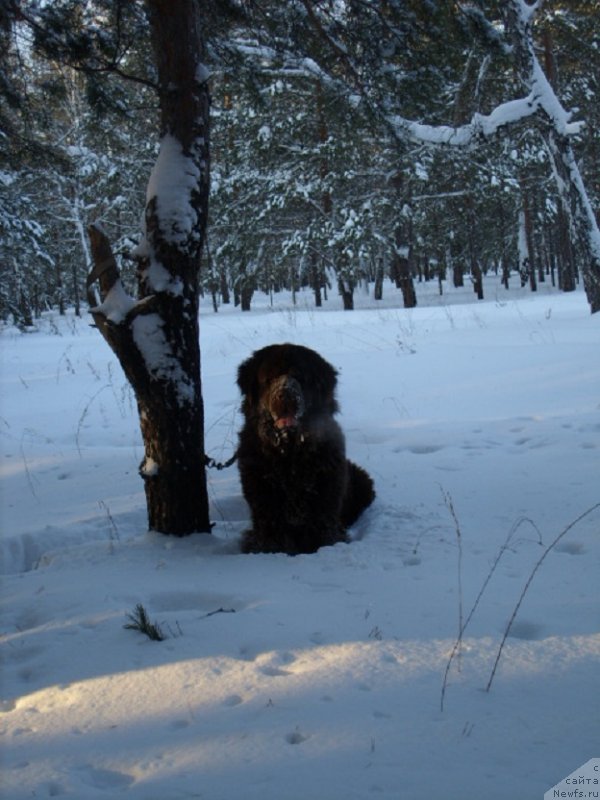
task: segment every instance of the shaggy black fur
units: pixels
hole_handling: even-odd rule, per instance
[[[243,533],[242,552],[284,552],[289,554],[310,553],[323,546],[346,540],[346,528],[354,522],[375,497],[372,480],[365,471],[346,459],[344,435],[333,416],[338,409],[335,394],[337,374],[334,368],[312,349],[292,344],[277,344],[258,350],[239,367],[237,382],[242,392],[245,423],[240,433],[238,460],[243,491],[251,510],[253,528]]]

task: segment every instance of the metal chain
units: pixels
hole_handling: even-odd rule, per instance
[[[237,459],[238,455],[237,450],[231,458],[224,462],[218,462],[214,459],[206,455],[205,456],[205,466],[209,468],[214,468],[218,470],[222,470],[227,468],[231,466]]]

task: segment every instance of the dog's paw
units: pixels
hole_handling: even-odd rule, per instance
[[[241,553],[245,554],[258,553],[278,552],[281,548],[272,542],[268,541],[265,536],[258,533],[253,529],[249,529],[244,531],[241,538],[240,547]]]

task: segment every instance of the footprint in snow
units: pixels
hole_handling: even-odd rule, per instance
[[[376,710],[374,710],[373,713],[373,717],[377,719],[388,719],[386,720],[392,719],[392,715],[388,713]]]
[[[240,695],[232,694],[227,697],[223,700],[222,705],[228,707],[234,707],[243,703],[243,699]]]
[[[267,666],[259,670],[264,675],[270,677],[278,677],[287,676],[292,674],[290,671],[281,669],[282,668],[271,666]]]
[[[408,448],[409,452],[416,455],[428,455],[436,453],[440,451],[445,448],[443,446],[435,445],[416,445]]]
[[[97,789],[106,790],[125,788],[133,783],[135,779],[131,775],[117,771],[108,769],[96,768],[90,765],[87,765],[80,768],[82,775],[82,781],[88,785]]]
[[[24,645],[17,647],[6,647],[6,654],[5,658],[16,663],[24,663],[34,659],[44,652],[44,647],[34,645],[30,646]]]
[[[46,784],[46,790],[47,796],[52,797],[62,796],[67,794],[67,789],[59,783],[55,782],[50,782]]]
[[[178,719],[170,722],[169,728],[173,730],[182,730],[188,728],[190,724],[189,720],[185,719]]]
[[[296,661],[296,656],[291,651],[284,651],[273,654],[260,658],[259,671],[264,675],[277,677],[280,676],[286,676],[292,674],[286,667],[292,664]]]
[[[581,555],[585,553],[585,548],[583,544],[579,542],[565,542],[559,544],[554,548],[556,552],[561,553],[572,555]]]
[[[525,621],[517,621],[511,626],[508,636],[512,638],[528,641],[535,641],[543,638],[544,627],[536,623]]]
[[[304,742],[310,738],[310,735],[304,734],[300,732],[299,728],[295,728],[297,729],[291,733],[287,734],[285,737],[286,742],[293,745],[300,744]]]

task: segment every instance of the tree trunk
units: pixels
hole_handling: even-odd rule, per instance
[[[537,292],[536,271],[536,266],[537,256],[535,252],[533,223],[528,191],[522,179],[521,188],[523,217],[524,231],[526,248],[528,256],[527,265],[527,277],[529,281],[531,290]]]
[[[548,270],[550,277],[552,286],[556,287],[556,238],[552,227],[547,217],[544,224],[548,263]]]
[[[319,258],[315,252],[311,252],[309,256],[309,282],[314,294],[316,307],[322,307],[322,297],[321,288],[323,281],[322,271],[319,266]]]
[[[58,305],[59,313],[61,316],[65,315],[64,287],[60,261],[60,255],[57,255],[55,259],[55,274],[56,288],[55,301]],[[75,294],[75,313],[79,318],[80,312],[77,294]],[[58,254],[60,251],[57,247]]]
[[[375,273],[374,290],[374,300],[382,300],[383,294],[384,273],[384,269],[383,258],[379,257],[376,263]]]
[[[243,286],[241,290],[240,299],[240,304],[242,312],[247,312],[251,310],[251,302],[253,294],[253,289],[247,286]]]
[[[476,244],[474,238],[474,230],[476,229],[478,220],[470,196],[467,200],[468,216],[470,223],[468,227],[468,241],[471,272],[471,277],[473,285],[473,289],[479,300],[484,300],[483,279],[483,275],[481,267],[478,260],[476,249]]]
[[[583,256],[582,263],[583,282],[591,312],[595,313],[600,311],[600,231],[590,202],[584,187],[569,139],[551,130],[545,136],[547,148],[552,158],[563,209],[571,220],[576,241]],[[570,278],[569,287],[574,286],[574,273]]]
[[[209,99],[198,3],[193,0],[146,0],[157,72],[161,119],[161,149],[148,186],[145,216],[145,234],[138,249],[139,300],[126,296],[108,240],[97,226],[89,230],[94,265],[87,287],[99,281],[101,304],[97,305],[89,288],[88,297],[96,307],[91,310],[98,328],[116,354],[136,394],[145,454],[140,470],[145,486],[149,528],[177,536],[210,531],[204,448],[204,414],[201,388],[198,319],[198,292],[200,257],[205,235],[209,184]]]
[[[464,271],[461,259],[453,259],[453,286],[456,288],[460,288],[464,286]]]
[[[354,286],[350,281],[339,279],[338,284],[339,292],[343,300],[343,306],[344,310],[354,310],[354,302],[353,298]]]
[[[502,274],[501,282],[507,290],[509,289],[510,269],[508,258],[505,254],[504,256],[503,254],[501,262],[501,276]]]
[[[425,282],[429,282],[431,279],[431,272],[430,261],[429,256],[425,255],[421,259],[422,267],[422,271]]]
[[[396,282],[402,293],[403,297],[403,303],[405,308],[413,308],[417,306],[417,299],[410,267],[409,259],[395,254],[394,259],[394,271],[396,278]]]
[[[230,296],[229,287],[227,282],[227,278],[225,270],[220,270],[220,286],[221,298],[222,304],[230,304]]]
[[[397,287],[402,291],[404,308],[412,308],[417,306],[417,298],[413,280],[412,265],[414,256],[412,242],[412,226],[410,221],[404,225],[398,222],[394,233],[395,245],[392,258],[391,269],[391,275]],[[396,187],[399,198],[401,189],[400,177],[398,177]]]
[[[563,291],[568,292],[574,291],[576,287],[576,270],[570,236],[568,221],[562,207],[559,207],[557,222],[556,241],[557,245],[558,257],[559,288]]]
[[[471,271],[473,283],[473,289],[479,300],[484,300],[483,281],[483,276],[481,268],[477,260],[472,260]]]
[[[562,106],[551,84],[553,78],[552,69],[548,79],[541,67],[534,49],[532,28],[534,16],[541,4],[537,3],[530,5],[519,0],[510,0],[505,8],[507,27],[512,36],[516,64],[520,80],[529,91],[535,93],[539,99],[542,116],[542,135],[549,153],[563,210],[569,219],[583,258],[582,270],[585,290],[592,314],[600,310],[600,231],[574,155],[569,136],[578,128],[570,122],[570,116]],[[546,50],[551,46],[547,41]]]

